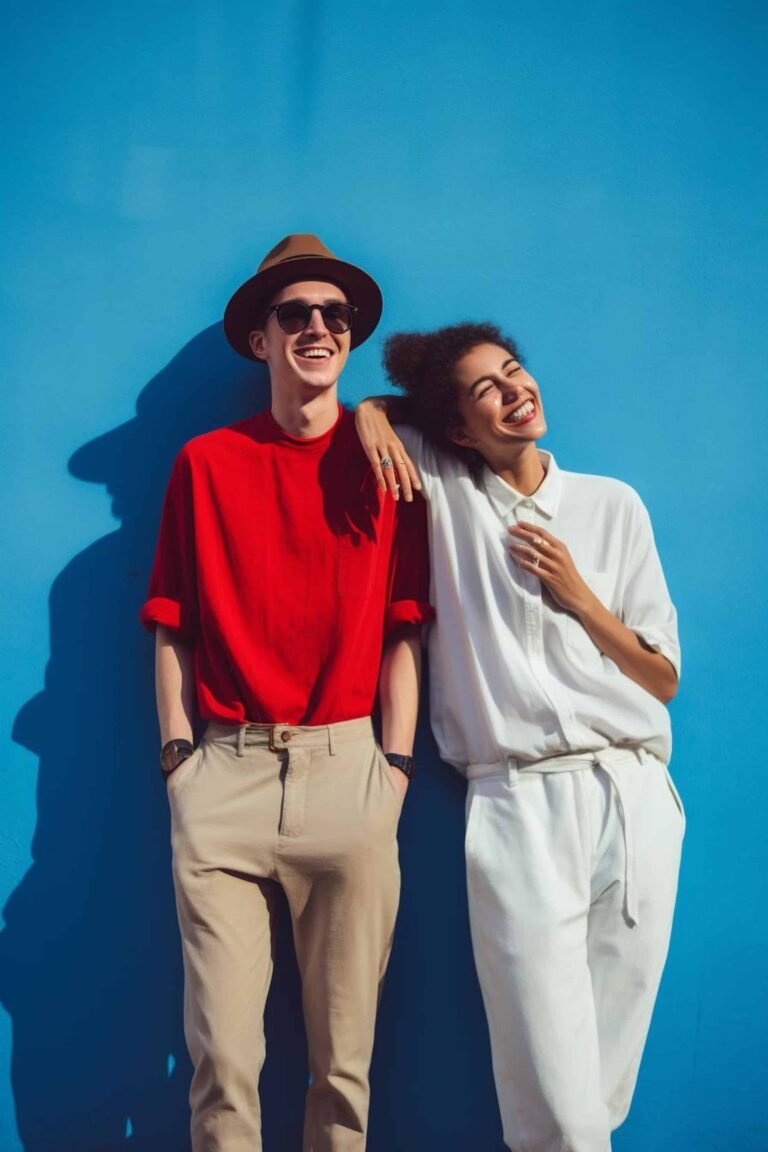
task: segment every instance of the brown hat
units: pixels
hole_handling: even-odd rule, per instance
[[[351,332],[351,348],[356,347],[369,337],[378,324],[382,309],[381,291],[373,279],[359,268],[336,258],[315,235],[295,234],[285,238],[269,252],[257,269],[257,273],[243,284],[233,295],[226,306],[223,323],[226,337],[233,348],[244,357],[254,359],[249,343],[249,335],[259,323],[262,311],[277,292],[291,283],[303,280],[314,280],[330,282],[340,287],[357,310]]]

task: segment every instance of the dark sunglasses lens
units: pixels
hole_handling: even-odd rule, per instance
[[[349,305],[342,303],[332,303],[325,306],[322,310],[322,314],[324,322],[329,331],[335,334],[340,334],[349,330],[351,326],[353,313]]]
[[[288,302],[278,306],[276,310],[279,325],[286,333],[296,334],[304,330],[310,321],[311,311],[308,306],[300,302]]]

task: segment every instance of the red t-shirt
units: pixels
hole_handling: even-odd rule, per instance
[[[353,414],[340,408],[339,422],[324,435],[306,440],[287,435],[268,412],[189,441],[176,459],[168,487],[149,593],[140,617],[149,630],[162,623],[194,645],[198,707],[203,718],[228,723],[259,722],[321,725],[369,715],[374,705],[384,637],[398,626],[431,621],[426,516],[422,499],[397,504],[379,490],[356,434]]]

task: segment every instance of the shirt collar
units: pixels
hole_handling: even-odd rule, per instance
[[[537,511],[549,519],[556,515],[559,507],[562,489],[562,477],[553,455],[543,450],[538,450],[539,457],[546,472],[545,478],[537,490],[528,497],[519,492],[486,466],[483,471],[482,480],[485,491],[492,505],[500,517],[504,518],[523,501],[531,500]]]

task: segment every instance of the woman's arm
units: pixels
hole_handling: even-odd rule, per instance
[[[383,491],[389,491],[394,499],[398,499],[401,491],[405,500],[409,502],[413,500],[413,489],[421,490],[421,483],[417,472],[402,443],[392,427],[391,420],[401,423],[409,423],[409,406],[407,398],[390,395],[367,398],[356,407],[356,429],[364,450],[370,461],[379,488]],[[382,461],[390,460],[389,467],[382,467]]]
[[[678,684],[676,670],[664,655],[648,647],[638,635],[605,607],[580,575],[565,544],[539,526],[523,521],[508,530],[514,541],[509,550],[520,567],[538,577],[560,605],[577,616],[595,645],[618,666],[622,672],[663,703],[668,703],[676,693]]]

